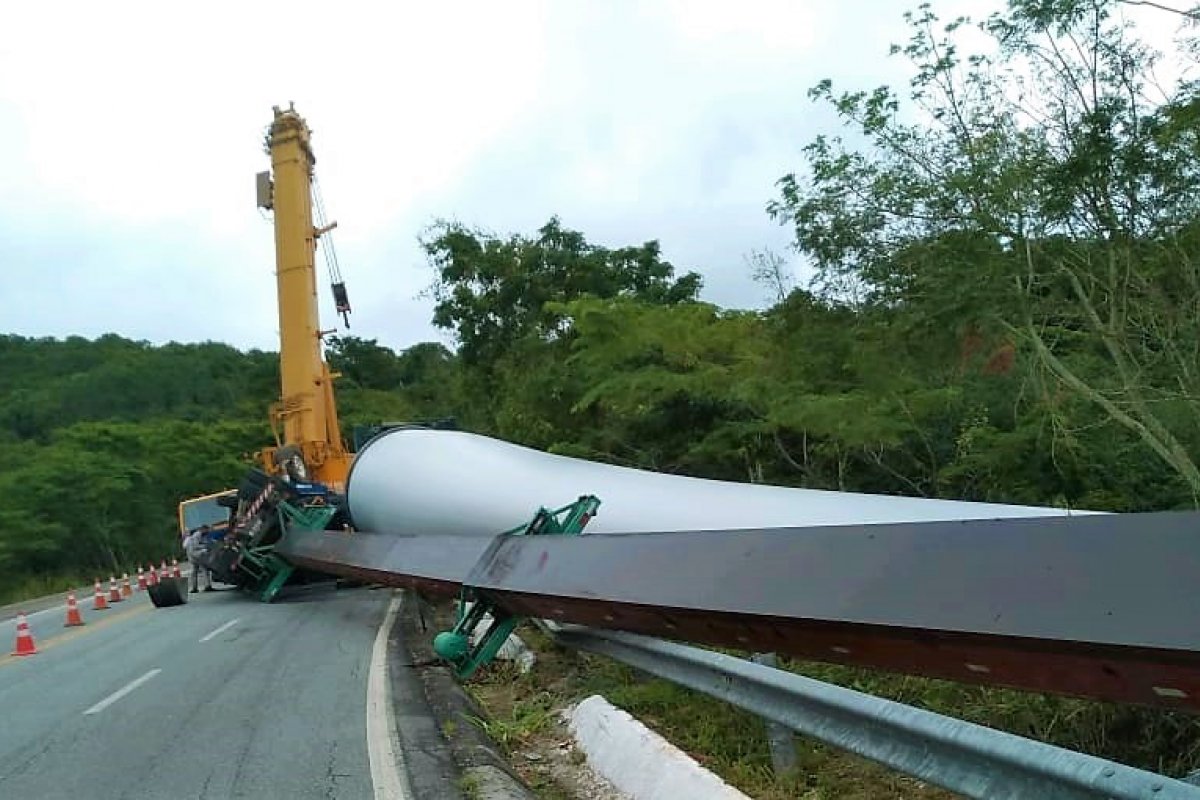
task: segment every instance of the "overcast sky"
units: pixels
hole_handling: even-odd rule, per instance
[[[416,238],[436,218],[451,218],[500,233],[532,233],[553,214],[601,245],[620,246],[658,238],[669,261],[705,275],[704,298],[726,306],[761,306],[765,292],[750,281],[742,256],[755,247],[786,251],[789,236],[763,211],[781,174],[800,167],[799,148],[815,135],[837,130],[832,114],[806,100],[806,89],[825,76],[848,88],[896,81],[903,65],[885,56],[889,43],[907,38],[900,14],[915,3],[881,0],[447,3],[59,2],[6,3],[0,68],[0,331],[41,336],[117,334],[155,342],[217,340],[243,347],[278,347],[270,219],[254,207],[254,174],[269,167],[260,145],[274,105],[294,101],[313,129],[319,176],[355,313],[351,332],[396,348],[443,336],[429,325],[432,303],[418,295],[432,280]],[[935,9],[981,17],[1001,4],[984,0],[934,1]],[[333,322],[323,270],[320,289],[325,323]]]

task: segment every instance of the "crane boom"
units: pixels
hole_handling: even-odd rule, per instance
[[[248,471],[238,488],[181,501],[178,512],[181,538],[200,530],[209,546],[201,562],[220,580],[258,592],[268,602],[293,575],[294,567],[273,555],[273,548],[283,532],[285,514],[291,524],[318,527],[346,523],[341,502],[353,456],[342,440],[333,389],[334,377],[323,356],[321,328],[316,290],[316,240],[329,234],[337,224],[326,220],[315,173],[310,128],[290,104],[286,110],[276,107],[265,137],[265,150],[271,160],[271,171],[257,173],[257,206],[273,212],[280,349],[280,397],[268,409],[275,443],[255,453],[258,466]],[[323,248],[329,264],[335,307],[345,320],[351,309],[330,240]],[[156,605],[177,605],[184,600],[173,583],[152,599]]]
[[[305,120],[291,107],[285,110],[275,107],[265,146],[271,158],[272,173],[260,173],[258,180],[259,206],[273,210],[274,222],[280,345],[281,397],[269,412],[277,446],[260,451],[260,460],[268,471],[277,471],[282,465],[298,477],[322,482],[337,491],[343,491],[351,458],[340,434],[333,390],[333,375],[323,358],[316,288],[315,255],[318,237],[333,227],[315,228],[313,218],[312,184],[315,161],[311,146],[311,132]]]

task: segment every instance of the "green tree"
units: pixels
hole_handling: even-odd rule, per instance
[[[662,260],[657,241],[613,250],[588,243],[581,233],[567,229],[554,217],[532,238],[517,235],[501,238],[451,222],[434,225],[422,242],[436,276],[431,290],[435,300],[434,325],[453,331],[458,341],[460,356],[467,365],[479,365],[495,358],[527,335],[548,339],[561,333],[562,315],[546,305],[587,296],[602,298],[626,296],[657,303],[676,303],[694,299],[700,287],[700,277],[693,271],[675,279],[673,265]]]
[[[459,404],[458,395],[460,380],[458,357],[443,345],[435,342],[421,342],[406,349],[398,355],[400,379],[404,394],[416,416],[423,418],[441,417],[454,413]]]
[[[342,379],[360,388],[384,390],[398,389],[402,384],[402,368],[395,352],[378,344],[377,340],[348,336],[332,336],[329,341],[326,357],[331,370],[341,374]]]
[[[575,454],[664,471],[747,480],[762,479],[755,452],[755,433],[759,418],[753,398],[746,394],[746,379],[761,366],[765,347],[760,316],[752,312],[723,311],[709,304],[695,302],[659,305],[630,298],[587,298],[551,307],[570,323],[569,355],[556,359],[573,379],[574,391],[564,404],[576,420]]]
[[[1176,473],[1195,501],[1200,495],[1200,473],[1195,462],[1200,372],[1196,346],[1200,300],[1197,128],[1186,124],[1197,104],[1196,86],[1181,81],[1156,98],[1149,82],[1158,57],[1120,20],[1110,0],[1011,0],[1007,9],[977,26],[994,43],[995,55],[960,54],[958,40],[967,20],[942,25],[927,5],[908,17],[913,36],[906,46],[893,48],[916,68],[905,99],[887,87],[839,94],[824,80],[809,94],[832,105],[865,145],[853,147],[840,137],[819,137],[805,148],[807,171],[785,176],[770,212],[793,227],[796,246],[814,261],[824,292],[851,302],[905,307],[908,332],[942,339],[981,334],[995,346],[1007,338],[1019,347],[1046,396],[1063,388],[1101,409],[1105,419],[1130,431]]]

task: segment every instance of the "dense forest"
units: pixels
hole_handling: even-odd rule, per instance
[[[683,474],[810,487],[1127,511],[1192,507],[1200,496],[1200,315],[1200,100],[1186,74],[1164,87],[1158,57],[1121,22],[1119,1],[1012,0],[1006,11],[970,28],[991,43],[978,54],[956,49],[965,21],[940,22],[927,7],[908,15],[911,39],[894,50],[914,71],[908,87],[843,91],[824,80],[809,92],[815,102],[831,104],[845,128],[806,144],[803,164],[782,178],[764,210],[794,233],[794,249],[816,277],[799,285],[785,257],[765,251],[713,268],[749,270],[773,299],[766,310],[723,309],[698,299],[702,279],[665,261],[658,243],[602,247],[554,217],[537,232],[501,235],[453,223],[435,223],[421,239],[431,268],[434,324],[452,334],[453,348],[425,342],[396,353],[372,339],[340,337],[327,341],[345,432],[362,423],[454,417],[461,427],[559,453]],[[235,483],[249,453],[269,441],[265,409],[278,393],[276,355],[213,343],[152,345],[119,337],[33,339],[0,338],[0,587],[34,575],[85,575],[156,556],[173,545],[174,505],[182,498]],[[1187,28],[1177,59],[1195,60]]]

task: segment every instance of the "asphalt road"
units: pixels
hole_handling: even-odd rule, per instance
[[[192,595],[192,603],[174,609],[154,609],[141,593],[104,612],[91,611],[91,599],[80,598],[86,627],[63,629],[64,609],[56,605],[29,616],[39,654],[21,658],[7,656],[15,639],[15,621],[0,621],[0,798],[264,798],[371,798],[380,779],[377,764],[374,784],[368,750],[368,681],[373,648],[392,596],[389,592],[313,587],[264,606],[232,590]]]
[[[66,592],[64,592],[22,602],[0,606],[0,624],[14,619],[21,612],[31,614],[51,608],[59,608],[60,615],[65,609]],[[74,590],[82,610],[85,602],[90,609],[93,595],[93,584],[88,584]],[[107,598],[109,585],[107,577],[101,582]],[[183,574],[188,574],[189,566],[183,562],[180,566]],[[8,643],[0,643],[0,655],[7,651]],[[131,583],[136,584],[136,575],[133,575]]]

